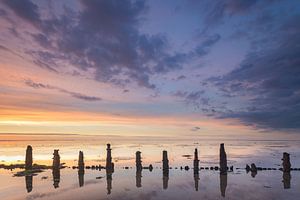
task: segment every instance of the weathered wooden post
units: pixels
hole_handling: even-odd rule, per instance
[[[227,158],[224,146],[224,143],[221,143],[220,146],[220,173],[223,174],[227,174]]]
[[[107,144],[107,149],[105,150],[107,150],[106,165],[106,170],[113,172],[114,170],[114,163],[112,161],[111,151],[110,144]]]
[[[162,158],[163,166],[163,171],[166,171],[167,170],[168,172],[169,168],[169,162],[168,158],[167,151],[164,150],[163,153],[163,160]]]
[[[142,152],[138,151],[136,153],[136,170],[138,171],[142,171],[142,164],[141,157],[141,153]]]
[[[283,160],[282,164],[283,168],[283,172],[290,172],[291,170],[290,156],[291,155],[286,152],[284,152],[283,155],[282,162]]]
[[[60,156],[58,152],[60,150],[56,149],[55,148],[53,155],[54,156],[53,159],[53,163],[52,168],[55,169],[60,169]]]
[[[29,145],[28,145],[26,150],[25,165],[25,170],[32,170],[33,159],[32,154],[32,147]]]
[[[84,171],[84,165],[85,167],[84,160],[84,156],[82,151],[79,151],[78,166],[79,171]]]
[[[197,148],[195,148],[194,155],[194,164],[193,162],[194,166],[194,174],[199,174],[199,165],[198,152]]]
[[[163,160],[162,158],[163,166],[163,189],[167,189],[168,188],[169,172],[169,162],[168,158],[167,151],[164,150],[163,153]]]

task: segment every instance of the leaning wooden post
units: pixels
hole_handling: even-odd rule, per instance
[[[224,143],[221,143],[220,146],[220,173],[223,174],[227,174],[227,158],[224,146]]]
[[[25,165],[25,170],[32,170],[33,159],[32,154],[32,147],[29,145],[28,145],[26,150]]]

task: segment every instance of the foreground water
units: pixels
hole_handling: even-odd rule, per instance
[[[14,173],[21,170],[17,169],[11,171],[0,169],[0,199],[56,199],[182,199],[298,199],[300,195],[300,171],[292,171],[289,176],[284,176],[282,172],[278,170],[259,171],[254,177],[243,169],[235,168],[244,168],[246,164],[254,163],[260,167],[280,168],[281,164],[282,153],[286,151],[291,154],[292,167],[300,168],[300,140],[267,140],[216,138],[198,138],[194,140],[181,140],[146,138],[134,138],[126,139],[122,138],[65,136],[49,136],[45,137],[37,136],[20,136],[16,137],[4,137],[0,142],[0,164],[19,163],[24,163],[25,149],[28,144],[32,145],[34,162],[40,164],[51,164],[53,149],[60,149],[61,162],[65,162],[67,166],[77,165],[78,151],[83,150],[86,165],[105,165],[106,147],[107,142],[112,143],[112,154],[115,165],[115,171],[111,176],[106,174],[106,170],[96,170],[86,169],[84,174],[78,174],[76,169],[69,168],[61,169],[59,174],[53,174],[51,170],[47,170],[34,176],[20,177],[13,177]],[[218,171],[206,170],[201,170],[198,177],[193,174],[193,170],[180,170],[180,166],[193,166],[193,160],[192,155],[195,147],[199,149],[200,163],[201,167],[219,166],[219,146],[220,142],[224,142],[229,166],[234,165],[234,171],[222,176]],[[153,172],[144,169],[141,174],[135,172],[135,151],[142,151],[143,166],[154,165]],[[162,150],[168,150],[171,169],[168,177],[164,176],[161,169]]]

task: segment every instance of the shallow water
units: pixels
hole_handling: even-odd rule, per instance
[[[6,140],[0,142],[0,163],[23,163],[26,146],[31,143],[33,150],[34,163],[51,164],[53,149],[60,149],[61,162],[65,162],[67,166],[77,165],[78,151],[83,149],[86,165],[105,165],[106,147],[106,142],[112,142],[112,154],[115,165],[115,171],[111,176],[106,174],[106,170],[96,170],[86,169],[84,175],[78,173],[76,169],[67,168],[61,169],[59,174],[53,174],[51,169],[32,177],[13,177],[14,173],[21,170],[17,169],[11,171],[0,169],[0,199],[113,199],[289,199],[298,199],[300,195],[300,171],[291,171],[290,176],[278,170],[266,171],[259,171],[254,178],[243,169],[235,168],[244,168],[246,164],[254,163],[260,167],[280,168],[281,164],[282,153],[286,151],[291,154],[292,167],[300,168],[300,141],[272,140],[238,140],[207,138],[194,141],[172,141],[168,140],[162,141],[151,140],[146,142],[142,140],[114,141],[91,139],[52,140],[45,138],[37,140],[28,138],[20,140]],[[201,167],[219,166],[219,146],[220,142],[224,142],[229,166],[234,165],[234,171],[222,176],[218,171],[206,170],[201,170],[198,177],[194,175],[192,168],[188,171],[180,170],[180,166],[193,166],[193,156],[194,149],[198,148]],[[142,152],[143,166],[154,165],[153,172],[144,169],[141,174],[137,174],[135,168],[135,154],[138,150]],[[161,169],[162,150],[167,150],[171,168],[168,177],[164,176]],[[130,169],[123,169],[126,165]]]

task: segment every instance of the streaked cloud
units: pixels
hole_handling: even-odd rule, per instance
[[[64,93],[68,94],[73,97],[79,99],[86,101],[100,101],[103,99],[99,97],[85,95],[83,94],[71,91],[69,91],[65,89],[59,87],[53,86],[46,84],[41,83],[37,83],[31,80],[25,80],[25,84],[30,87],[37,89],[45,89],[56,90],[62,93]]]

